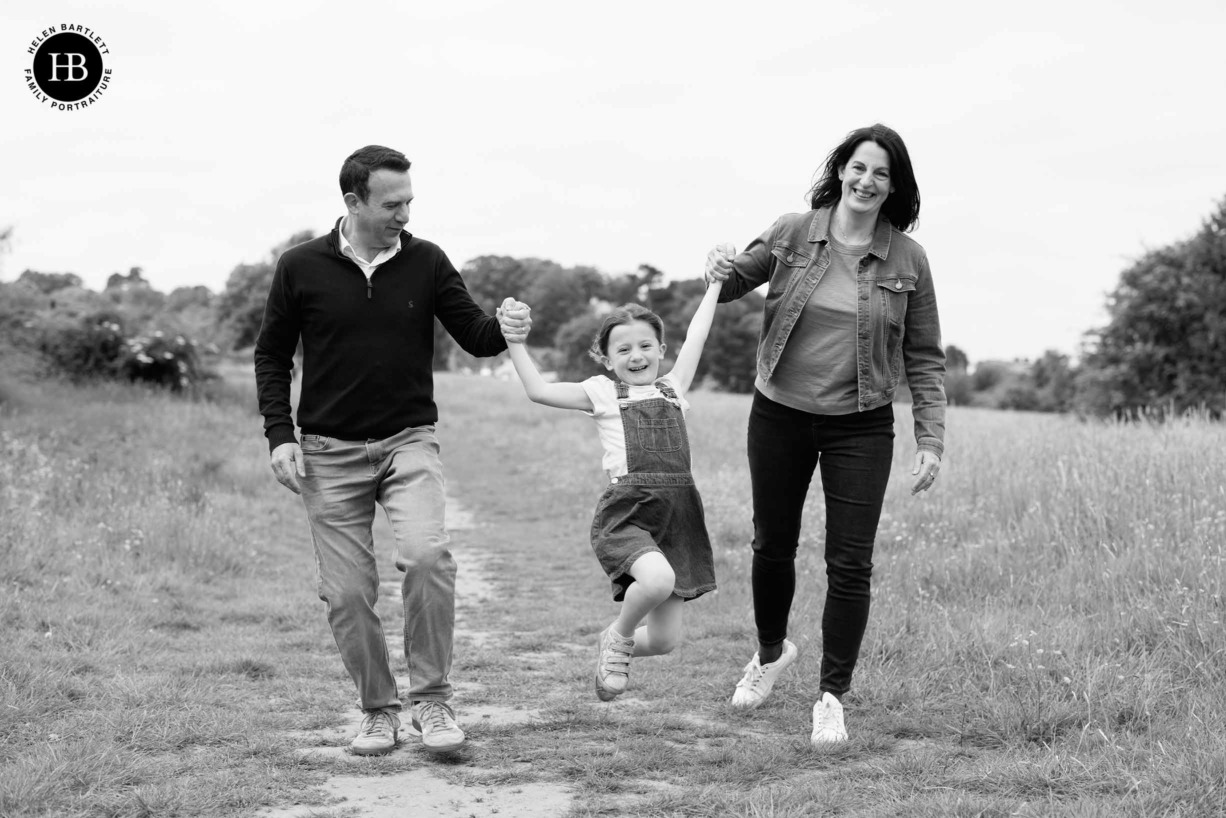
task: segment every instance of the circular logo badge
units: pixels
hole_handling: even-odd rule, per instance
[[[104,41],[92,30],[80,25],[62,24],[42,31],[34,38],[28,50],[33,56],[32,67],[26,70],[28,87],[40,101],[60,110],[74,110],[93,104],[110,83],[111,71],[104,63],[104,56],[110,53]]]

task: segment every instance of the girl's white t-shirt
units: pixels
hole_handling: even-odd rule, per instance
[[[602,466],[610,479],[628,474],[628,467],[624,433],[620,408],[617,398],[616,382],[604,375],[596,375],[582,382],[581,385],[595,408],[589,415],[595,420],[603,451]],[[643,386],[629,385],[628,390],[628,400],[636,401],[665,396],[654,384]],[[690,405],[669,374],[659,379],[667,382],[678,395],[678,403],[684,416],[689,411]]]

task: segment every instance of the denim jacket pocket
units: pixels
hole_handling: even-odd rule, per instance
[[[813,260],[813,256],[808,252],[802,251],[784,242],[777,242],[773,247],[771,252],[778,262],[788,267],[805,267]]]
[[[674,418],[644,418],[639,420],[638,425],[639,442],[644,450],[654,452],[668,452],[677,451],[682,448],[682,437],[679,422]]]
[[[773,247],[771,253],[774,258],[774,267],[769,280],[766,297],[766,321],[771,322],[774,314],[787,300],[803,280],[805,271],[814,262],[814,258],[808,250],[803,251],[784,242],[777,242]]]
[[[916,279],[908,277],[890,277],[876,280],[877,287],[883,292],[883,310],[885,319],[892,325],[901,326],[904,322],[909,296],[916,290]]]
[[[883,357],[884,368],[883,373],[885,390],[891,392],[897,387],[901,373],[901,352],[905,319],[909,298],[916,288],[916,279],[898,276],[876,279],[877,290],[881,294]]]

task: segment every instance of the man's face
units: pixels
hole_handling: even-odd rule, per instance
[[[369,195],[364,203],[353,193],[345,194],[344,198],[350,215],[356,242],[378,250],[393,246],[409,219],[409,207],[413,197],[409,171],[400,172],[382,168],[372,172],[368,180]]]

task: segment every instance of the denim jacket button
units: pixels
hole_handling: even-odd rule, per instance
[[[895,284],[895,288],[899,290],[901,290],[902,286],[902,284],[901,280],[896,280]]]
[[[787,263],[788,261],[790,263],[794,261],[794,253],[790,252],[787,257]]]

